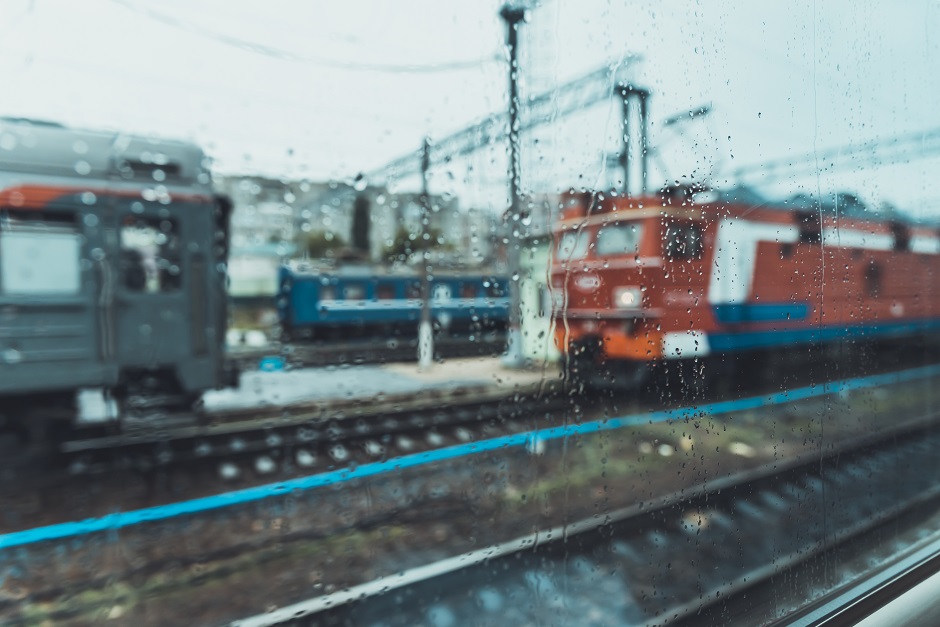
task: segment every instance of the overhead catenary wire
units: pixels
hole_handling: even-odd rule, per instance
[[[940,155],[940,127],[921,131],[858,143],[849,144],[802,154],[794,155],[754,164],[743,166],[727,172],[730,178],[740,180],[758,176],[763,176],[770,180],[813,174],[823,171],[831,171],[848,167],[855,168],[866,166],[882,166],[893,163],[904,163],[911,160]]]
[[[495,52],[482,58],[427,64],[409,64],[375,63],[347,61],[300,53],[262,43],[255,42],[220,32],[192,22],[183,20],[127,0],[110,0],[115,4],[169,26],[216,41],[217,43],[271,58],[348,71],[400,73],[435,73],[477,69],[492,63],[503,63],[503,54]]]

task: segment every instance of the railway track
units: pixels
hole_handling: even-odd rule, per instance
[[[322,400],[277,407],[258,407],[224,410],[207,417],[188,413],[142,415],[126,423],[119,434],[110,425],[94,426],[74,430],[60,446],[54,469],[73,475],[101,474],[113,470],[150,470],[190,464],[218,462],[221,478],[233,478],[250,469],[261,475],[268,475],[280,468],[330,468],[379,460],[389,457],[531,429],[533,419],[540,419],[539,427],[550,426],[562,419],[552,415],[552,411],[566,404],[561,395],[565,383],[557,379],[510,390],[495,390],[484,385],[445,389],[429,389],[416,394],[385,394],[375,398]],[[664,398],[656,388],[628,395],[626,402],[634,412],[678,407],[689,400],[681,394]],[[581,394],[575,400],[583,417],[593,414],[597,400],[610,405],[610,399]],[[766,381],[750,381],[742,376],[740,394],[760,393],[768,389]],[[813,380],[810,372],[789,373],[792,385]],[[694,396],[699,403],[717,400],[717,391]],[[885,359],[883,370],[890,372],[891,362]]]
[[[236,622],[237,626],[381,624],[385,625],[538,623],[619,624],[662,624],[686,617],[701,616],[700,612],[878,527],[900,519],[909,511],[940,504],[940,471],[934,462],[940,436],[932,415],[927,427],[922,419],[890,434],[856,440],[809,461],[778,464],[712,482],[650,504],[642,504],[489,547]]]
[[[249,469],[262,476],[286,466],[307,470],[362,463],[532,427],[522,420],[551,412],[564,404],[557,381],[512,390],[497,390],[481,385],[448,390],[428,390],[419,394],[386,395],[379,399],[310,402],[287,407],[239,409],[212,414],[210,422],[188,413],[162,417],[142,417],[138,424],[128,424],[120,434],[108,433],[108,426],[82,429],[60,445],[57,467],[71,475],[90,475],[122,470],[144,471],[196,463],[216,463],[222,479],[232,479]]]
[[[610,402],[579,394],[574,401],[564,395],[564,382],[555,379],[511,390],[495,390],[483,385],[450,389],[429,389],[417,394],[384,395],[376,398],[313,401],[284,407],[231,409],[207,418],[183,413],[166,416],[143,416],[115,434],[108,425],[79,429],[60,445],[60,455],[40,483],[59,484],[64,477],[100,475],[125,470],[148,472],[155,470],[214,465],[217,476],[227,481],[249,474],[266,477],[278,472],[315,472],[355,466],[409,454],[541,428],[551,428],[569,420],[564,410],[576,405],[580,419],[588,419],[598,412],[595,401]],[[667,402],[658,394],[628,398],[629,409],[639,414],[678,407],[687,401],[678,395]],[[717,400],[715,392],[697,399],[705,404]],[[752,386],[744,391],[761,393],[761,386]]]
[[[704,405],[667,409],[661,408],[651,412],[649,407],[638,407],[632,415],[612,417],[608,414],[595,421],[587,421],[592,417],[579,412],[567,397],[558,396],[550,400],[568,403],[561,411],[544,410],[540,412],[546,419],[532,417],[532,406],[525,405],[520,398],[505,398],[495,418],[479,425],[480,431],[470,431],[472,441],[448,444],[456,439],[456,429],[447,434],[445,429],[436,429],[425,420],[425,429],[420,433],[443,435],[443,441],[432,442],[428,439],[411,438],[410,454],[397,449],[398,444],[387,446],[386,458],[378,460],[368,454],[365,439],[349,440],[358,444],[346,448],[351,454],[345,463],[339,463],[325,454],[318,464],[326,464],[328,469],[319,466],[290,475],[279,474],[276,479],[239,481],[237,489],[219,493],[219,481],[212,467],[201,467],[197,464],[168,464],[171,472],[150,474],[165,486],[185,487],[184,500],[177,489],[173,494],[159,495],[154,499],[142,492],[122,492],[135,501],[120,501],[126,509],[113,514],[113,501],[89,502],[94,496],[120,492],[125,486],[132,491],[139,483],[127,484],[127,473],[108,473],[88,478],[87,485],[84,478],[62,483],[58,491],[44,496],[43,501],[51,506],[49,512],[41,512],[42,519],[33,519],[34,528],[18,530],[12,528],[0,538],[0,546],[12,547],[35,546],[38,551],[51,551],[52,556],[56,546],[70,538],[96,538],[101,533],[123,528],[124,538],[135,537],[142,542],[149,542],[154,529],[174,534],[186,529],[194,542],[215,544],[199,554],[199,560],[223,558],[234,550],[250,552],[257,550],[261,541],[270,542],[272,546],[283,546],[287,537],[278,532],[270,537],[259,537],[254,530],[247,536],[242,535],[259,511],[267,511],[261,503],[270,503],[276,508],[283,498],[292,503],[291,507],[310,508],[307,518],[301,513],[291,525],[291,541],[301,541],[305,538],[317,538],[335,525],[342,529],[358,524],[355,519],[340,514],[343,508],[351,506],[374,525],[390,517],[397,520],[406,513],[411,513],[416,504],[413,498],[427,498],[427,509],[420,510],[432,516],[440,514],[436,499],[444,498],[444,504],[449,503],[446,486],[450,480],[458,486],[467,473],[496,471],[491,480],[503,472],[513,472],[513,464],[519,464],[517,471],[537,465],[536,475],[552,465],[543,464],[560,454],[564,460],[570,443],[581,435],[639,427],[661,422],[679,424],[700,419],[705,415],[718,416],[778,406],[785,421],[789,411],[785,408],[793,402],[807,401],[811,404],[802,406],[802,412],[822,411],[829,402],[826,398],[837,394],[845,403],[858,402],[865,398],[885,398],[877,394],[855,398],[853,390],[877,390],[880,386],[922,381],[926,385],[940,374],[940,366],[934,365],[905,371],[873,375],[859,379],[836,382],[831,386],[815,384],[809,387],[731,401],[719,401]],[[703,535],[701,540],[687,525],[700,523],[701,531],[720,529],[729,521],[737,521],[738,516],[723,516],[722,506],[723,490],[730,492],[736,487],[728,480],[711,483],[703,488],[687,489],[681,494],[611,514],[612,525],[598,526],[597,521],[584,521],[582,528],[569,526],[538,534],[534,543],[519,546],[541,549],[542,541],[563,532],[584,538],[578,531],[595,531],[602,536],[621,523],[617,529],[642,527],[643,522],[637,523],[618,517],[625,512],[640,516],[654,511],[646,529],[654,545],[658,538],[666,538],[665,544],[675,544],[676,553],[646,556],[639,544],[632,556],[645,560],[651,581],[655,576],[659,558],[673,560],[663,563],[681,565],[689,561],[688,546],[680,546],[682,542],[694,542],[693,551],[704,551],[700,543],[722,544],[722,537]],[[752,498],[756,511],[770,507],[774,502],[758,484],[752,483],[750,488],[742,487],[737,492]],[[731,524],[731,541],[726,534],[723,544],[734,549],[752,542],[756,545],[764,536],[738,537],[744,531]],[[87,581],[71,584],[72,592],[106,584],[114,576],[105,574],[98,578],[90,574]],[[159,551],[161,558],[149,564],[147,568],[159,568],[161,564],[173,564],[180,559],[187,559],[172,552],[163,555],[165,548],[161,545]],[[420,486],[414,491],[397,492],[396,483],[404,478],[403,471]],[[338,487],[348,485],[353,492],[368,486],[363,502],[345,500],[346,490]],[[495,487],[493,495],[499,501],[502,488],[498,481],[478,493],[471,487],[470,492],[481,497]],[[243,604],[244,612],[229,613],[226,618],[259,610],[268,603]],[[81,495],[81,513],[69,512],[68,505],[76,494]],[[767,479],[771,494],[783,484],[782,480]],[[510,538],[530,527],[523,524],[500,538]],[[682,500],[703,497],[711,509]],[[624,564],[600,564],[616,572],[626,572]],[[452,502],[465,517],[467,504],[457,499]],[[853,446],[826,453],[842,454],[845,461]],[[823,466],[827,472],[833,467],[842,468],[827,457]],[[381,496],[374,486],[387,485],[391,491]],[[875,445],[874,440],[856,442],[854,448]],[[773,521],[764,519],[762,529],[769,534]],[[341,585],[349,586],[363,580],[353,576]],[[61,512],[67,512],[75,522],[62,522]],[[361,408],[351,401],[346,411],[354,412]],[[818,490],[812,489],[807,498],[821,498]],[[549,421],[552,417],[559,421],[562,415],[568,416],[564,424]],[[323,615],[316,614],[310,621],[320,624]],[[924,465],[913,456],[907,455],[913,465]],[[779,464],[774,468],[763,469],[770,474],[784,467]],[[875,491],[882,489],[881,485],[869,484],[868,489]],[[635,498],[648,498],[654,495],[644,491]],[[385,399],[393,409],[399,399]],[[534,582],[544,579],[539,571],[535,571]],[[280,601],[286,603],[297,601],[297,595]],[[189,522],[179,527],[179,517],[186,517]],[[546,445],[535,461],[539,443]],[[202,459],[210,464],[216,462],[222,457]],[[441,399],[426,401],[429,405],[440,405]],[[44,584],[40,578],[36,583],[37,594]],[[625,596],[622,590],[614,590],[611,595]],[[315,490],[317,494],[307,498],[301,495]],[[589,554],[580,564],[592,564]],[[90,545],[72,542],[69,546],[78,547]],[[243,459],[246,464],[254,458],[247,454]],[[667,581],[654,589],[667,589]],[[819,465],[821,457],[813,457],[813,463]],[[417,555],[411,564],[422,563]],[[322,446],[331,446],[332,442],[324,440]],[[516,598],[524,599],[524,588]],[[516,428],[520,433],[505,434]],[[636,501],[620,500],[621,505]],[[493,600],[486,591],[486,602]],[[579,538],[576,550],[584,543]],[[465,391],[466,395],[473,397],[473,391]],[[684,531],[685,535],[673,533],[677,530]],[[518,406],[526,411],[513,411]],[[590,507],[578,511],[590,512]],[[467,550],[472,543],[459,550]],[[225,529],[224,539],[219,538]],[[543,590],[538,584],[536,591]]]

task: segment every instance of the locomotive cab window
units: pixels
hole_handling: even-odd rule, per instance
[[[588,231],[583,229],[576,231],[571,231],[563,233],[559,241],[557,248],[557,255],[560,260],[572,260],[584,258],[588,252],[590,240],[590,235]]]
[[[170,292],[180,289],[182,277],[180,236],[176,222],[168,219],[156,219],[136,217],[129,217],[124,220],[120,232],[120,271],[121,281],[125,289],[131,292],[148,293]]]
[[[635,255],[639,250],[642,232],[642,225],[635,223],[617,223],[602,227],[598,232],[596,242],[596,255],[601,256]]]

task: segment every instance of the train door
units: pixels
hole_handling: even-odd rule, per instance
[[[191,354],[190,304],[187,298],[187,285],[193,280],[186,256],[188,243],[193,236],[186,215],[179,206],[129,201],[119,205],[117,212],[118,263],[114,300],[117,355],[127,381],[145,382],[149,388],[173,388],[179,382],[175,366]],[[148,374],[147,379],[137,375],[145,370]]]

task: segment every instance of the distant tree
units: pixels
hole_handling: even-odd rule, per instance
[[[318,259],[335,256],[338,250],[343,249],[346,245],[345,241],[340,237],[336,235],[323,232],[316,232],[308,235],[306,241],[305,248],[308,256],[312,259]]]
[[[404,227],[399,227],[395,235],[391,244],[385,247],[384,251],[384,255],[388,263],[401,262],[406,262],[409,258],[411,254],[418,250],[418,236],[412,233]]]
[[[370,217],[370,199],[365,195],[361,193],[355,197],[353,208],[352,235],[352,247],[356,250],[368,257],[371,249],[370,244],[370,234],[371,230]]]
[[[419,253],[422,249],[420,233],[414,233],[400,226],[391,244],[384,249],[384,257],[388,263],[401,262],[407,262],[413,253]],[[428,245],[428,249],[449,249],[450,245],[444,245],[441,229],[431,227],[429,231],[430,239]]]

